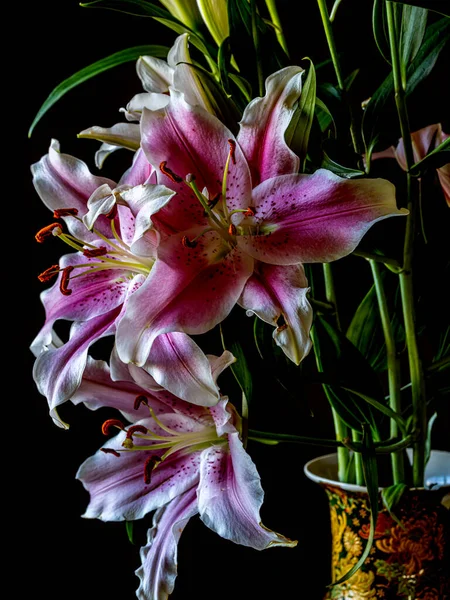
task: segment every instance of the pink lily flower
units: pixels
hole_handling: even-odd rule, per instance
[[[73,396],[81,382],[90,347],[101,338],[115,334],[117,321],[128,300],[142,284],[150,272],[155,261],[158,234],[152,228],[150,207],[158,207],[168,202],[174,193],[161,185],[142,185],[152,177],[152,169],[141,151],[136,154],[133,164],[117,184],[111,180],[91,175],[85,163],[71,156],[59,153],[59,144],[53,139],[48,154],[32,167],[34,185],[43,202],[63,222],[56,222],[41,230],[36,237],[40,241],[54,234],[78,251],[63,255],[58,264],[47,269],[40,277],[41,281],[47,281],[57,275],[58,281],[40,295],[45,311],[45,323],[31,344],[31,349],[36,357],[33,376],[39,390],[47,399],[53,419],[59,426],[67,426],[58,415],[57,408]],[[209,363],[203,352],[193,340],[184,334],[161,336],[146,366],[160,386],[189,401],[211,405],[219,402],[219,391],[211,377]],[[60,320],[72,322],[69,338],[64,344],[54,332],[54,324]]]
[[[113,356],[110,374],[105,363],[91,361],[73,402],[84,402],[92,409],[107,406],[120,410],[132,424],[126,425],[116,418],[108,419],[102,429],[106,435],[116,427],[120,432],[80,466],[76,476],[91,496],[83,517],[110,521],[137,520],[154,511],[153,525],[148,531],[147,543],[140,551],[142,565],[135,571],[140,581],[136,596],[141,600],[164,600],[173,592],[177,573],[177,544],[183,530],[190,518],[199,515],[204,524],[223,538],[259,550],[277,546],[295,547],[297,543],[265,527],[261,522],[260,511],[264,495],[257,469],[242,445],[240,418],[233,406],[224,395],[216,406],[208,408],[187,403],[166,392],[154,392],[147,371],[133,365],[122,365]],[[216,377],[235,359],[226,351],[221,357],[210,356],[211,373]]]
[[[190,105],[176,90],[171,90],[170,103],[159,111],[144,110],[141,121],[141,146],[148,160],[156,169],[157,182],[177,192],[170,202],[153,215],[153,224],[161,236],[155,264],[149,277],[129,301],[117,328],[117,348],[122,361],[142,365],[158,335],[172,331],[199,334],[206,332],[225,319],[236,303],[274,326],[274,340],[294,363],[299,364],[310,349],[309,331],[312,320],[312,311],[306,296],[308,290],[302,262],[332,262],[351,253],[369,228],[380,219],[408,213],[396,207],[394,185],[383,179],[343,179],[322,168],[311,175],[299,174],[299,159],[287,146],[284,136],[300,95],[302,71],[300,67],[288,67],[270,76],[266,82],[266,96],[254,99],[245,109],[236,138],[219,120],[198,106]]]
[[[415,163],[419,162],[442,143],[449,138],[449,134],[444,133],[440,123],[427,126],[411,134],[414,159]],[[371,159],[388,158],[395,158],[402,169],[407,170],[406,158],[403,139],[400,138],[396,147],[392,146],[382,151],[373,154]],[[438,168],[437,167],[436,171],[447,205],[450,206],[450,162]]]

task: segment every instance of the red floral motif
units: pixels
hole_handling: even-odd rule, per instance
[[[394,520],[392,518],[387,512],[383,511],[378,514],[378,516],[374,535],[374,539],[379,539],[389,535],[394,524]],[[370,530],[370,523],[366,523],[359,529],[359,534],[363,539],[368,539]]]

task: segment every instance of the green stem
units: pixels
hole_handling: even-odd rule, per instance
[[[257,72],[258,80],[259,96],[264,96],[264,79],[262,67],[260,59],[260,50],[258,29],[256,19],[256,4],[255,0],[250,0],[251,13],[252,33],[253,40],[255,51],[255,55]]]
[[[330,263],[323,263],[323,269],[325,284],[325,289],[326,301],[334,307],[334,314],[337,327],[340,328],[339,317],[336,302],[336,296],[332,271]],[[338,476],[340,481],[345,482],[348,471],[348,466],[350,458],[348,448],[342,447],[338,447],[337,451],[338,457]],[[331,408],[334,426],[337,441],[348,438],[348,428],[341,418],[332,406]],[[328,398],[328,392],[326,386],[323,387]],[[311,335],[314,343],[315,335],[312,331]],[[318,360],[318,365],[319,371],[322,370]]]
[[[364,475],[363,471],[362,458],[361,454],[356,453],[354,456],[355,466],[355,481],[357,485],[364,485],[365,481],[364,480]],[[362,439],[362,434],[352,429],[352,440],[357,443],[360,443]]]
[[[374,254],[360,250],[355,250],[352,254],[360,257],[368,259],[368,260],[383,264],[390,267],[399,272],[402,268],[399,262],[395,259],[379,255]]]
[[[338,86],[341,91],[343,98],[346,98],[347,92],[342,74],[331,22],[326,3],[326,0],[317,0],[319,9],[321,16],[325,34],[335,72],[337,80]],[[348,103],[350,118],[350,132],[355,153],[361,156],[360,144],[351,104]]]
[[[413,289],[413,277],[412,268],[417,206],[417,198],[415,192],[415,182],[409,172],[414,163],[414,157],[406,103],[405,82],[402,83],[400,58],[397,33],[392,2],[386,0],[386,14],[388,26],[395,97],[401,133],[403,139],[407,169],[407,207],[409,211],[407,218],[403,257],[403,270],[400,274],[400,286],[411,382],[412,408],[413,412],[413,427],[417,437],[413,447],[413,485],[417,487],[423,486],[424,480],[425,458],[426,454],[425,447],[427,427],[426,402],[424,377],[419,353],[415,325],[415,311]]]
[[[386,348],[386,353],[388,372],[389,400],[390,406],[396,413],[401,413],[400,376],[396,345],[388,309],[386,296],[383,283],[381,277],[381,272],[380,265],[374,260],[369,260],[374,282]],[[394,483],[403,483],[405,480],[403,457],[402,453],[398,452],[391,455],[392,470]],[[390,419],[390,437],[397,437],[399,428],[396,420]]]
[[[283,31],[276,4],[276,0],[266,0],[266,4],[270,17],[275,28],[276,36],[280,45],[284,51],[289,59],[289,53],[286,40]]]

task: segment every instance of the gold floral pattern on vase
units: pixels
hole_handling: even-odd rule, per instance
[[[362,567],[348,580],[341,584],[330,587],[324,600],[450,600],[450,512],[443,501],[446,489],[431,490],[410,490],[404,493],[392,517],[386,509],[380,510],[376,524],[373,547]],[[332,538],[332,582],[339,580],[357,563],[366,545],[370,530],[368,498],[364,492],[347,491],[335,486],[323,484],[329,500]]]

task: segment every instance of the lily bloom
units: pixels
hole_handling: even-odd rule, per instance
[[[117,348],[122,361],[142,365],[158,335],[172,331],[199,334],[206,332],[225,319],[236,303],[274,326],[274,340],[294,363],[299,364],[311,347],[309,334],[313,313],[306,297],[308,289],[302,263],[334,261],[351,253],[369,228],[380,219],[408,213],[396,208],[394,185],[383,179],[343,179],[322,168],[311,174],[298,174],[300,160],[285,143],[284,134],[295,110],[301,91],[302,68],[286,67],[267,78],[265,97],[254,99],[245,109],[237,138],[219,120],[200,107],[189,104],[180,93],[172,89],[168,106],[158,111],[143,110],[141,122],[141,146],[148,160],[156,169],[157,181],[177,193],[164,207],[153,213],[153,223],[161,238],[154,267],[145,282],[129,300],[117,330]]]
[[[411,138],[413,149],[414,160],[416,164],[428,155],[428,154],[449,138],[449,134],[444,133],[440,123],[427,126],[411,134]],[[403,138],[400,138],[396,147],[392,146],[385,150],[373,154],[371,159],[388,158],[395,158],[402,169],[406,171],[407,167],[404,144]],[[450,162],[438,168],[437,167],[436,171],[447,205],[450,206]]]
[[[133,365],[121,365],[114,357],[111,362],[111,374],[105,364],[91,361],[86,377],[77,392],[74,402],[85,402],[90,408],[111,407],[125,413],[131,424],[126,425],[114,415],[104,423],[102,431],[107,435],[116,428],[119,434],[109,439],[103,447],[81,465],[76,475],[91,497],[83,517],[111,521],[131,521],[142,518],[154,510],[153,527],[148,530],[147,544],[140,551],[142,563],[136,572],[140,582],[136,596],[141,600],[164,600],[173,592],[177,573],[177,544],[183,530],[190,518],[199,515],[204,524],[223,538],[259,550],[277,546],[295,547],[297,542],[267,528],[261,523],[260,512],[264,494],[256,468],[241,441],[241,420],[233,406],[224,395],[216,406],[208,408],[187,403],[165,392],[153,392],[147,372]],[[219,357],[210,356],[211,372],[216,378],[234,358],[229,352]]]
[[[32,167],[34,185],[45,205],[52,210],[57,221],[39,231],[36,239],[42,243],[46,238],[56,236],[77,252],[63,255],[58,264],[52,266],[39,276],[44,283],[57,276],[56,283],[40,295],[45,311],[45,323],[31,344],[31,349],[36,357],[33,374],[38,389],[47,399],[53,419],[59,425],[66,426],[58,416],[57,408],[71,397],[80,384],[91,345],[106,336],[114,336],[117,321],[130,296],[138,289],[150,272],[155,261],[158,233],[152,229],[150,207],[160,206],[170,200],[174,193],[161,185],[142,185],[152,177],[152,169],[142,152],[138,152],[132,165],[117,184],[111,180],[92,175],[85,163],[71,156],[60,153],[58,143],[53,139],[48,154]],[[219,392],[211,378],[208,360],[198,345],[185,334],[176,335],[162,336],[152,352],[152,358],[147,367],[158,384],[189,401],[215,404],[219,399]],[[54,332],[55,323],[60,320],[71,321],[70,337],[64,344]]]

